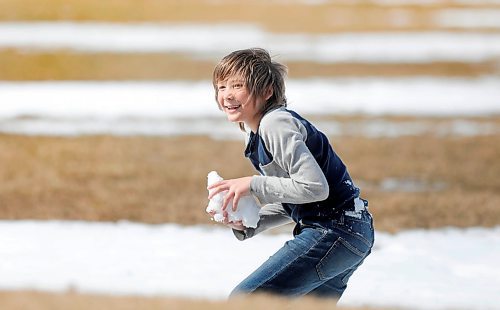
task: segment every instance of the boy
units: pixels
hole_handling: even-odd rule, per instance
[[[354,184],[346,167],[330,145],[327,138],[308,121],[295,112],[286,108],[285,84],[286,66],[273,61],[266,50],[256,48],[236,51],[224,57],[214,69],[213,78],[215,97],[219,107],[231,122],[238,122],[242,130],[250,130],[245,155],[261,175],[220,181],[210,186],[211,193],[208,199],[225,190],[223,210],[231,200],[235,211],[241,196],[252,195],[262,207],[257,228],[246,228],[239,222],[225,222],[233,231],[239,240],[247,239],[262,231],[291,220],[295,222],[294,237],[235,288],[231,295],[261,292],[292,296],[312,295],[339,299],[346,288],[348,279],[370,253],[374,239],[373,220],[367,208],[367,201],[359,198],[360,191]]]

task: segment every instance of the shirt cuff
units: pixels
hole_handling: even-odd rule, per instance
[[[242,231],[240,230],[232,229],[233,233],[238,240],[241,241],[250,238],[254,235],[254,229],[250,228],[246,228],[246,229]]]

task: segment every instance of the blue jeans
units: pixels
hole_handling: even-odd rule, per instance
[[[296,297],[306,295],[339,299],[346,288],[348,279],[370,253],[374,240],[373,220],[369,212],[364,210],[359,218],[342,213],[334,219],[321,222],[304,223],[297,227],[295,238],[286,242],[283,247],[279,250],[244,280],[232,291],[231,296],[253,293],[269,293]]]

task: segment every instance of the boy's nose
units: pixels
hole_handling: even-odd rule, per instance
[[[233,93],[231,90],[226,90],[224,94],[224,99],[229,100],[234,98]]]

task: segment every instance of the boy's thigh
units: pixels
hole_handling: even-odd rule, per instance
[[[293,296],[298,296],[305,295],[329,280],[325,278],[323,273],[328,269],[330,279],[342,273],[359,262],[360,258],[354,255],[346,257],[346,254],[351,255],[350,250],[338,245],[338,236],[330,230],[313,228],[305,228],[293,239],[286,242],[284,246],[237,286],[233,291],[231,295],[243,293],[262,292]],[[333,256],[341,260],[334,264],[338,266],[337,270],[332,270],[332,261]],[[328,266],[325,265],[325,258],[328,258]]]
[[[306,284],[312,282],[317,285],[318,277],[314,267],[318,261],[318,257],[310,255],[311,251],[321,243],[326,235],[325,231],[313,229],[309,229],[302,232],[293,239],[288,241],[273,255],[236,287],[230,295],[234,295],[243,293],[264,292],[288,295],[302,295],[307,293]]]
[[[347,286],[348,281],[351,276],[362,263],[362,261],[355,266],[345,271],[326,281],[307,294],[307,295],[316,297],[327,298],[333,298],[338,300],[343,294]]]

